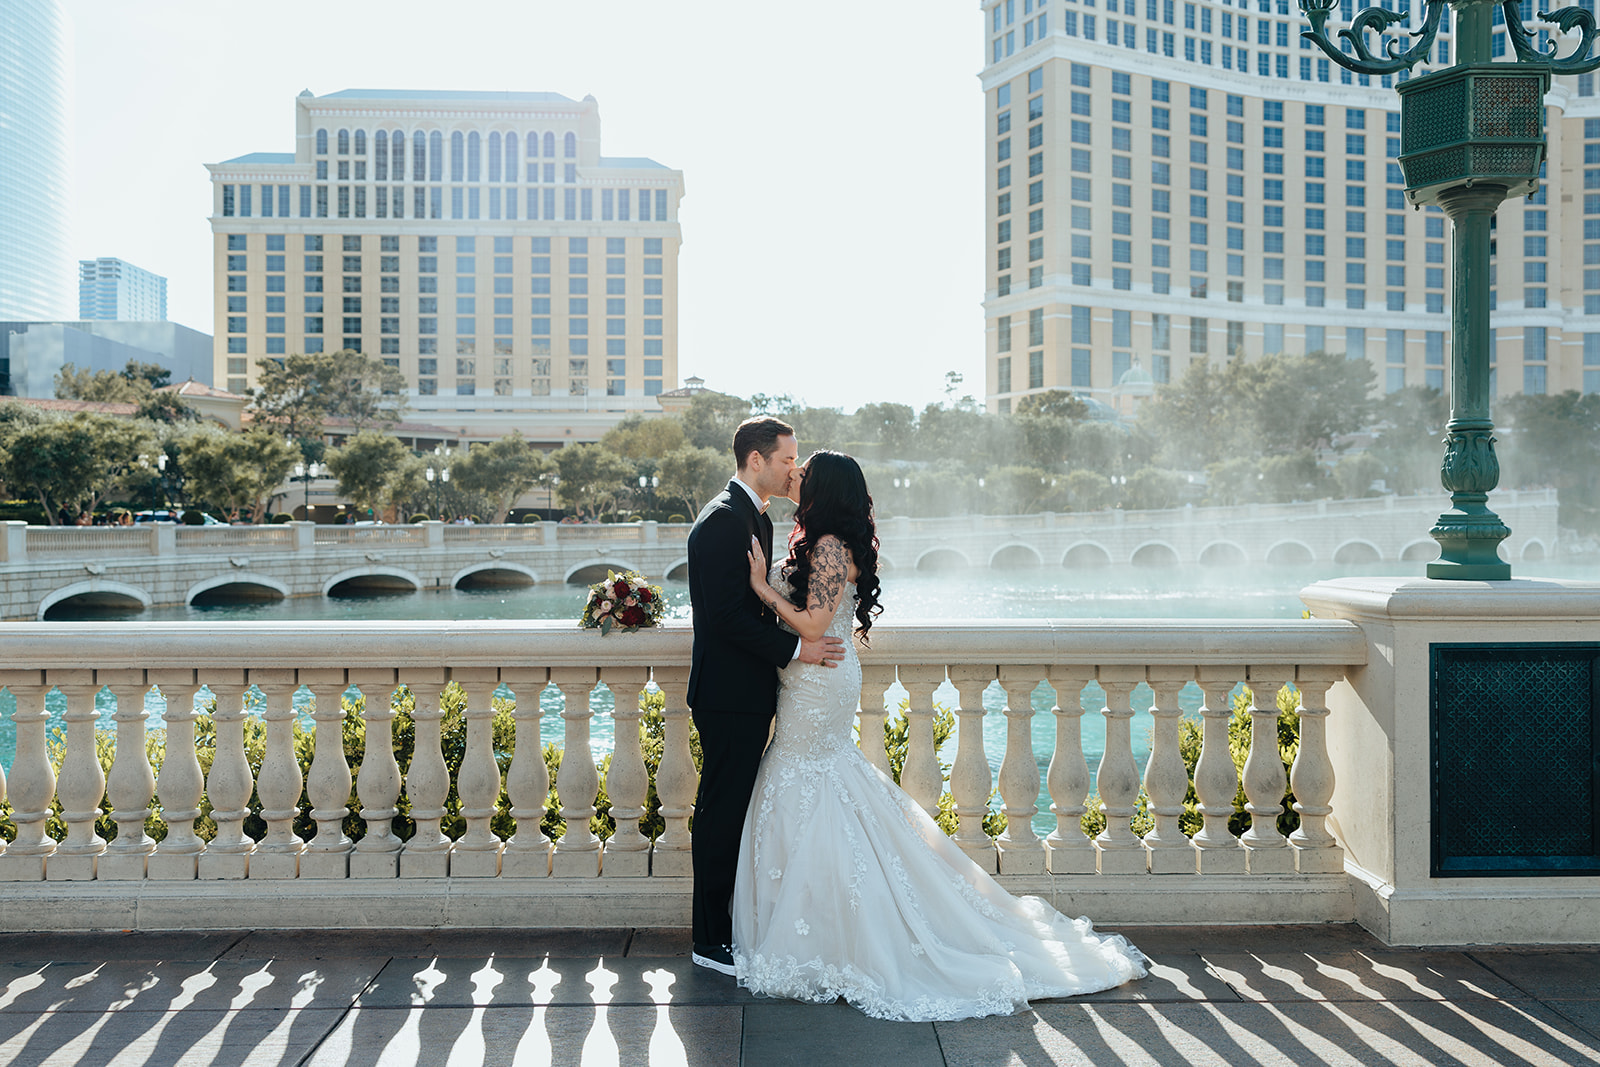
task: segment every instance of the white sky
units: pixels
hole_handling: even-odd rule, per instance
[[[213,330],[208,178],[203,166],[252,151],[293,151],[294,95],[361,88],[551,91],[599,100],[605,155],[648,156],[683,171],[679,375],[701,375],[712,388],[743,395],[788,392],[812,404],[846,407],[883,399],[921,405],[942,398],[945,371],[960,371],[974,395],[982,393],[984,238],[980,15],[976,3],[889,4],[868,0],[820,0],[798,5],[574,0],[458,3],[169,0],[70,0],[76,35],[76,180],[73,257],[118,256],[169,278],[169,318],[209,333]]]

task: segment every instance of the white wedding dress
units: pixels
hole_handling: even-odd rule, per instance
[[[1146,974],[1145,957],[1121,936],[1096,934],[1088,918],[1068,919],[1039,897],[1012,897],[950,840],[920,806],[866,759],[851,737],[862,676],[851,632],[856,595],[848,584],[827,633],[845,640],[846,657],[835,669],[796,663],[781,671],[775,736],[763,756],[744,829],[732,907],[734,960],[739,984],[756,994],[825,1003],[841,997],[871,1017],[935,1022],[1025,1011],[1030,1000],[1070,996],[1111,988]]]

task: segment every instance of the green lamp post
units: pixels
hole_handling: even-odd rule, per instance
[[[1499,478],[1490,410],[1489,370],[1490,222],[1502,200],[1536,191],[1545,154],[1543,97],[1553,74],[1576,74],[1600,68],[1600,58],[1588,58],[1598,32],[1593,14],[1575,6],[1537,15],[1565,32],[1581,30],[1579,46],[1564,58],[1538,49],[1522,22],[1517,0],[1501,0],[1507,31],[1515,52],[1515,62],[1490,62],[1492,14],[1497,0],[1449,0],[1456,13],[1456,65],[1401,83],[1401,168],[1412,205],[1438,205],[1453,223],[1451,417],[1447,425],[1440,481],[1451,493],[1451,505],[1429,533],[1440,543],[1440,558],[1426,567],[1429,578],[1468,580],[1509,580],[1511,566],[1499,557],[1498,546],[1511,532],[1486,503]],[[1361,74],[1390,74],[1409,69],[1429,55],[1447,2],[1426,0],[1424,27],[1414,32],[1390,29],[1406,16],[1380,8],[1363,9],[1338,36],[1348,47],[1348,53],[1329,38],[1324,28],[1337,0],[1299,0],[1312,29],[1301,33],[1340,65]],[[1367,33],[1379,35],[1380,55],[1368,51]],[[1410,36],[1416,42],[1402,51],[1399,35]]]

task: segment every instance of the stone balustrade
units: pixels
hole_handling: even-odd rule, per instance
[[[691,818],[697,786],[686,697],[691,634],[683,624],[608,638],[561,623],[487,621],[275,624],[8,624],[0,682],[16,696],[17,756],[0,785],[12,808],[17,838],[0,852],[0,928],[176,928],[237,925],[227,911],[248,908],[253,925],[684,925],[688,916]],[[882,739],[887,694],[897,682],[908,696],[904,788],[931,813],[947,787],[933,739],[937,689],[949,682],[959,729],[948,781],[960,848],[1009,887],[1109,921],[1269,922],[1349,920],[1353,912],[1342,847],[1328,829],[1335,783],[1324,735],[1327,690],[1365,662],[1369,650],[1358,625],[1341,621],[986,621],[876,627],[863,658],[860,736]],[[1179,693],[1192,682],[1203,692],[1203,746],[1193,783],[1204,826],[1191,840],[1178,828],[1189,783],[1180,753]],[[1228,746],[1231,696],[1241,682],[1252,690],[1254,745],[1241,777],[1253,825],[1241,839],[1227,829],[1240,779]],[[589,829],[599,789],[590,694],[601,683],[614,695],[614,749],[604,784],[616,830],[604,841]],[[652,685],[664,693],[663,742],[655,783],[663,828],[653,840],[641,832],[649,783],[639,727],[641,694]],[[1277,745],[1277,691],[1290,684],[1300,693],[1300,743],[1290,773],[1300,827],[1287,837],[1276,829],[1287,782]],[[1041,794],[1032,695],[1041,682],[1054,688],[1055,747],[1043,778],[1055,828],[1042,835],[1033,829]],[[466,696],[459,772],[451,779],[441,737],[442,693],[454,682]],[[1005,692],[1005,754],[995,774],[983,750],[984,692],[993,683]],[[340,738],[347,686],[361,690],[367,742],[355,781]],[[545,690],[560,691],[563,760],[552,783],[539,741]],[[394,752],[392,696],[404,685],[414,700],[414,754],[403,778]],[[1079,826],[1091,800],[1083,734],[1103,728],[1105,741],[1095,777],[1105,829],[1090,839]],[[165,760],[154,770],[144,748],[145,695],[155,687],[167,701]],[[1132,746],[1133,690],[1144,683],[1154,692],[1151,754],[1141,769]],[[107,774],[95,753],[95,695],[107,687],[115,699],[115,757]],[[305,777],[295,753],[296,692],[312,694],[317,742]],[[55,689],[66,698],[65,756],[53,767],[45,699]],[[514,693],[515,740],[508,752],[494,750],[494,696]],[[567,830],[552,842],[539,825],[554,786]],[[257,770],[246,757],[246,721],[264,723],[265,749]],[[1008,828],[992,840],[982,827],[996,787]],[[405,794],[416,833],[402,842],[390,826]],[[216,701],[201,744],[195,697],[205,685]],[[1142,787],[1154,826],[1141,838],[1132,831]],[[143,828],[156,802],[169,830],[159,845]],[[341,827],[351,805],[366,828],[354,845]],[[103,804],[112,808],[116,836],[108,842],[95,827]],[[1084,712],[1080,696],[1094,683],[1105,696],[1099,711]],[[194,832],[204,802],[217,828],[208,842]],[[867,743],[867,759],[887,770],[885,746]],[[440,827],[457,814],[465,828],[453,840]],[[55,801],[66,833],[46,832]],[[256,837],[245,831],[254,810],[266,829]],[[295,820],[309,815],[315,833],[298,835]]]

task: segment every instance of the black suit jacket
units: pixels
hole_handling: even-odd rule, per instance
[[[750,587],[747,555],[752,535],[757,537],[771,560],[771,528],[743,488],[731,480],[727,488],[704,507],[693,525],[687,541],[688,568],[694,637],[688,699],[691,708],[771,714],[776,707],[777,669],[787,665],[796,651],[798,637],[779,628],[775,614],[765,607]]]

